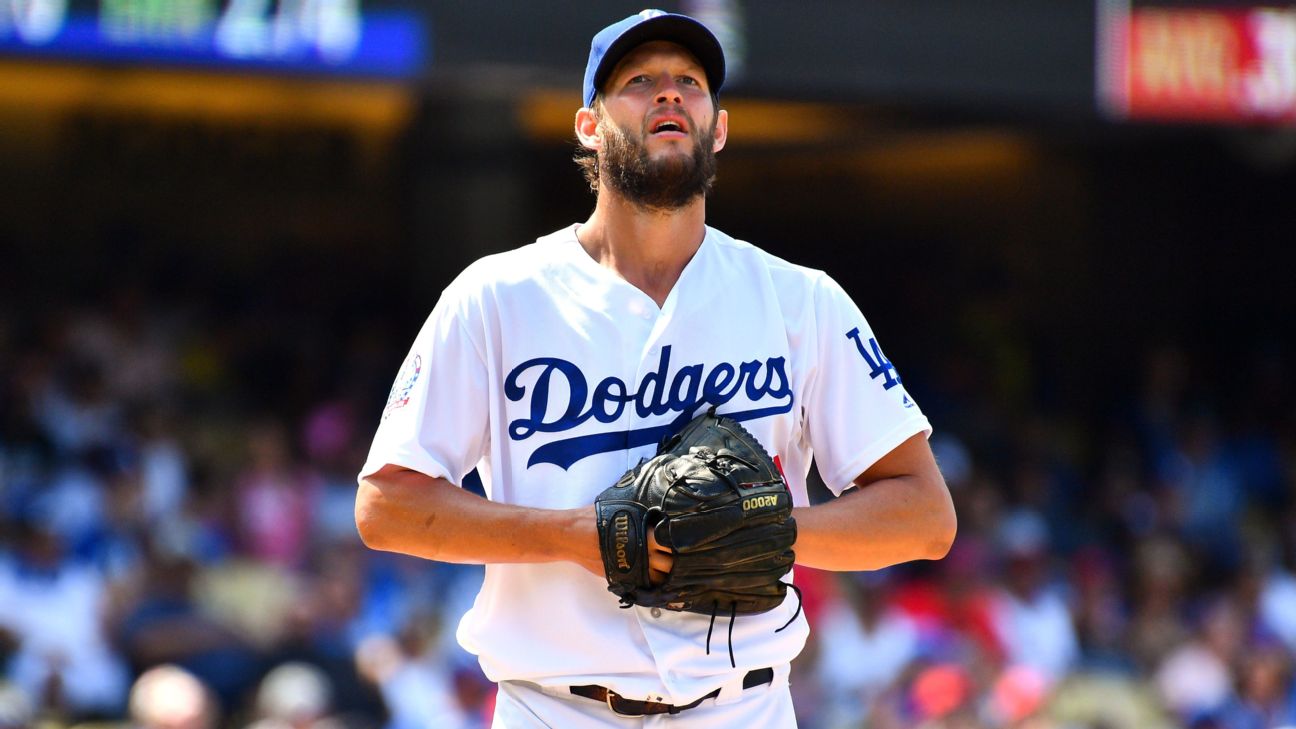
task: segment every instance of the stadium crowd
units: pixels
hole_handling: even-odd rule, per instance
[[[93,302],[5,308],[0,319],[0,729],[23,727],[476,728],[489,726],[493,686],[454,641],[455,624],[474,596],[481,568],[432,563],[363,549],[353,525],[354,479],[410,332],[344,317],[301,284],[246,291],[205,290],[161,296],[144,287],[120,286]],[[1055,407],[1025,414],[996,388],[986,360],[973,356],[905,379],[938,428],[932,442],[961,516],[958,540],[948,559],[868,573],[796,572],[813,632],[794,668],[793,690],[804,729],[939,727],[951,729],[1265,729],[1296,726],[1296,445],[1289,361],[1262,347],[1232,353],[1230,378],[1205,377],[1201,351],[1170,341],[1132,356],[1138,376],[1130,392],[1081,413]],[[1027,356],[1037,382],[1050,376]]]

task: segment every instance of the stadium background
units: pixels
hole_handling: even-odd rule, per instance
[[[287,2],[0,0],[0,609],[0,727],[31,725],[481,727],[493,689],[453,641],[453,624],[475,591],[476,570],[363,551],[350,520],[354,478],[399,360],[440,290],[467,262],[582,218],[593,204],[573,163],[570,126],[589,36],[605,23],[641,8],[627,2]],[[933,442],[960,511],[960,536],[949,559],[854,576],[799,571],[815,636],[794,672],[803,727],[1274,727],[1296,725],[1296,532],[1292,365],[1296,220],[1296,12],[1259,17],[1247,2],[804,2],[698,0],[664,5],[706,19],[727,44],[736,75],[722,98],[734,118],[709,222],[778,254],[829,271],[856,298],[938,430]]]

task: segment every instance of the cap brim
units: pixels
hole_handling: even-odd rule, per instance
[[[723,50],[715,36],[701,23],[685,16],[667,14],[658,16],[639,23],[622,34],[608,47],[599,63],[594,79],[594,89],[601,90],[616,67],[629,52],[643,43],[658,40],[675,43],[683,47],[696,57],[706,74],[710,93],[717,93],[723,84],[725,77],[725,62]]]

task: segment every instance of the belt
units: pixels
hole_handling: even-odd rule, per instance
[[[597,685],[580,685],[568,687],[572,694],[592,699],[596,701],[605,702],[614,713],[621,716],[638,716],[662,714],[676,714],[695,707],[705,700],[717,697],[722,689],[717,689],[689,704],[680,706],[655,702],[626,699],[608,688]],[[771,683],[773,679],[773,668],[763,668],[750,671],[743,677],[743,689]]]

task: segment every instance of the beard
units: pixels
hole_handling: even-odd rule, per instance
[[[679,209],[689,204],[696,198],[710,194],[716,175],[716,155],[714,149],[714,125],[694,135],[692,155],[674,154],[656,159],[650,158],[645,144],[646,130],[637,135],[633,135],[609,120],[605,125],[604,144],[599,162],[601,184],[607,184],[631,203],[644,209],[667,212]]]

